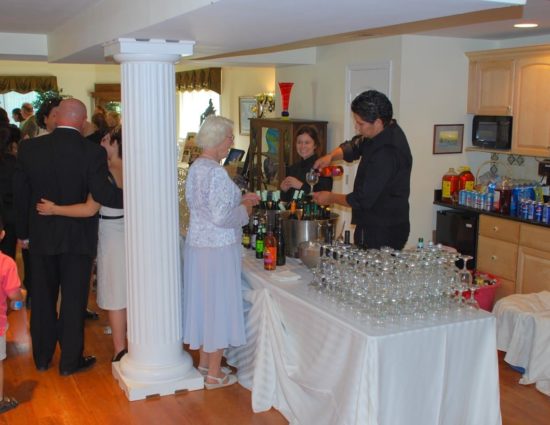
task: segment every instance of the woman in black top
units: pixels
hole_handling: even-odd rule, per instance
[[[288,167],[285,178],[281,183],[280,187],[282,191],[281,195],[281,199],[286,202],[291,200],[296,190],[303,190],[306,195],[310,192],[310,187],[305,178],[307,172],[311,170],[315,162],[318,158],[316,151],[320,148],[320,144],[318,134],[315,128],[310,126],[305,126],[298,129],[296,140],[296,150],[301,160]],[[322,191],[332,191],[333,182],[331,177],[320,177],[318,182],[313,188],[313,192]]]

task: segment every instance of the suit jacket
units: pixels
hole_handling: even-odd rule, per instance
[[[89,192],[99,204],[122,209],[122,191],[110,182],[105,149],[84,138],[77,130],[70,128],[58,128],[50,134],[21,142],[14,178],[14,193],[16,213],[16,231],[18,239],[29,239],[31,248],[35,254],[52,255],[66,253],[81,254],[95,256],[97,248],[97,234],[98,220],[97,216],[86,218],[74,218],[59,216],[42,216],[37,213],[36,205],[42,197],[48,199],[59,205],[67,205],[85,202]]]

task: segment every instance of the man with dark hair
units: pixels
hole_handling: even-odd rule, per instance
[[[31,332],[34,362],[38,370],[48,370],[58,340],[61,348],[59,370],[62,376],[89,369],[95,362],[95,356],[83,356],[84,342],[84,322],[92,262],[96,255],[98,232],[98,217],[78,218],[38,215],[35,205],[43,198],[49,199],[60,205],[84,203],[89,193],[100,204],[122,209],[122,191],[109,183],[106,153],[103,148],[85,139],[81,134],[86,118],[86,106],[78,99],[68,99],[61,102],[56,112],[57,128],[49,134],[21,143],[14,179],[17,236],[23,247],[30,247],[33,295],[31,318]],[[56,311],[59,289],[61,289],[61,302],[59,316]]]
[[[346,195],[329,192],[317,192],[313,194],[315,202],[322,205],[335,204],[352,207],[352,224],[355,224],[354,244],[361,247],[378,249],[384,246],[401,249],[405,246],[410,232],[409,211],[410,177],[412,166],[412,155],[405,135],[394,119],[392,104],[385,95],[373,89],[359,94],[353,101],[351,105],[356,130],[359,134],[316,161],[314,168],[318,169],[329,165],[332,161],[342,159],[348,162],[360,159],[352,192]]]

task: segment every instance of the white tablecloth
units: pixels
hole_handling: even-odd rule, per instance
[[[482,311],[458,317],[406,326],[377,327],[361,321],[309,288],[306,284],[312,279],[309,271],[296,260],[287,258],[287,265],[272,272],[264,271],[261,262],[248,253],[243,260],[243,276],[244,296],[248,303],[246,311],[247,345],[226,351],[229,363],[237,367],[240,384],[252,391],[252,408],[256,413],[275,407],[293,424],[308,425],[334,424],[403,425],[501,425],[498,371],[494,316]],[[288,280],[294,274],[300,275],[298,280]],[[276,280],[281,273],[284,281]]]
[[[544,291],[539,293],[510,295],[498,301],[493,310],[497,318],[497,345],[498,349],[506,352],[505,361],[512,365],[524,368],[525,372],[519,382],[523,384],[536,384],[536,388],[550,397],[550,292]]]

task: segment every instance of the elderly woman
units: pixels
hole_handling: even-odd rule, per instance
[[[184,341],[193,349],[200,349],[199,371],[205,376],[205,388],[212,389],[224,387],[237,383],[237,377],[221,366],[224,349],[230,346],[240,346],[246,342],[244,324],[243,305],[241,293],[241,227],[248,223],[253,206],[258,204],[259,200],[255,194],[249,193],[242,195],[220,163],[233,144],[233,121],[219,116],[209,116],[204,121],[196,137],[196,144],[204,150],[190,167],[186,182],[186,199],[190,213],[190,223],[184,250]]]
[[[312,169],[315,162],[318,158],[317,152],[320,148],[320,142],[317,130],[311,126],[303,126],[296,132],[296,150],[301,159],[292,165],[287,169],[286,176],[281,183],[280,187],[283,192],[281,195],[281,199],[286,202],[291,200],[295,191],[302,190],[307,194],[310,192],[310,187],[306,180],[306,174]],[[333,183],[332,177],[320,177],[318,182],[313,188],[313,192],[322,191],[332,191]]]

